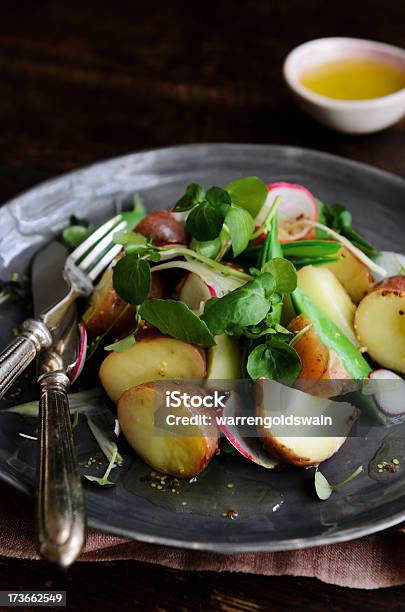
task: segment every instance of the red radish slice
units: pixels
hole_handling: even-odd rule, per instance
[[[307,239],[313,236],[314,232],[313,228],[306,225],[302,222],[310,220],[316,222],[318,218],[318,211],[316,202],[314,197],[308,189],[301,185],[284,182],[269,183],[269,194],[262,209],[256,219],[256,224],[259,225],[264,221],[267,214],[276,197],[280,195],[280,204],[278,209],[279,231],[279,236],[280,242],[286,242]]]
[[[225,408],[217,412],[217,423],[219,429],[231,444],[242,456],[259,465],[267,469],[272,469],[278,466],[280,462],[268,455],[264,449],[258,436],[255,425],[248,427],[252,430],[249,436],[243,435],[241,429],[238,425],[232,424],[232,419],[238,416],[246,416],[246,411],[244,411],[239,397],[234,391],[231,391],[226,401]],[[245,425],[243,429],[245,434],[248,428]]]
[[[380,409],[386,415],[394,417],[405,414],[405,380],[395,373],[386,369],[379,369],[370,373],[369,377],[374,383],[372,391],[374,398]]]
[[[203,303],[212,297],[221,297],[242,285],[243,281],[238,280],[233,277],[224,275],[209,268],[205,265],[196,261],[182,261],[177,260],[159,264],[153,267],[151,271],[159,271],[176,268],[187,270],[191,273],[182,281],[176,292],[179,299],[194,310],[198,310]]]
[[[87,331],[85,325],[81,322],[78,327],[79,329],[79,340],[78,357],[76,361],[72,366],[67,372],[67,375],[72,385],[75,382],[81,374],[85,364],[87,351]]]
[[[216,296],[216,293],[213,287],[204,282],[202,278],[195,273],[190,272],[182,282],[178,291],[178,299],[187,305],[191,310],[198,310],[203,302],[204,303],[209,299]]]

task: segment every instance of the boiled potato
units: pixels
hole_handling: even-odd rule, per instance
[[[127,305],[126,302],[119,297],[113,287],[112,281],[113,269],[110,267],[104,272],[91,297],[86,310],[83,315],[83,320],[86,326],[89,336],[93,338],[102,334],[112,326],[115,320],[123,311]],[[134,326],[134,309],[130,306],[117,323],[111,330],[111,335],[115,338],[130,332]],[[161,298],[165,297],[165,291],[161,276],[157,273],[153,273],[152,278],[151,290],[148,297],[157,298]]]
[[[117,402],[123,393],[128,389],[146,382],[164,379],[174,380],[181,379],[198,380],[204,378],[206,373],[205,362],[205,352],[200,348],[176,339],[152,332],[141,337],[133,347],[124,352],[111,352],[102,362],[99,372],[101,383],[106,392],[113,402]]]
[[[151,239],[154,245],[175,244],[179,244],[188,245],[188,238],[186,229],[180,222],[176,220],[172,213],[168,211],[160,210],[151,213],[142,219],[136,227],[135,231]]]
[[[316,466],[336,453],[344,442],[357,415],[357,410],[349,404],[313,396],[300,390],[284,386],[277,382],[272,380],[259,379],[255,384],[256,416],[263,418],[263,425],[258,423],[258,432],[264,446],[272,455],[287,463],[301,467]],[[305,425],[287,424],[280,424],[274,419],[282,414],[287,418],[293,419],[308,417],[330,417],[332,421],[332,428],[334,435],[329,436],[317,435],[316,423]],[[265,417],[275,420],[265,427]]]
[[[389,277],[380,283],[360,302],[355,315],[355,329],[359,341],[372,359],[380,366],[405,374],[405,275]]]
[[[302,366],[296,385],[300,389],[318,396],[329,397],[340,394],[344,391],[348,392],[348,386],[347,381],[352,380],[336,353],[321,342],[313,326],[311,326],[310,321],[303,315],[299,315],[290,323],[289,330],[295,334],[310,325],[309,329],[294,343],[294,348],[300,357]]]
[[[366,265],[360,260],[348,249],[343,245],[338,253],[341,257],[341,260],[328,265],[327,268],[332,271],[335,276],[345,289],[354,303],[359,303],[363,297],[367,294],[372,287],[373,283],[373,278]]]
[[[354,316],[356,308],[346,291],[334,275],[328,268],[309,265],[302,268],[298,271],[298,286],[334,321],[350,340],[356,343],[353,325],[354,321]]]
[[[203,389],[185,384],[179,385],[158,382],[138,385],[127,390],[121,397],[118,403],[118,418],[121,430],[129,443],[141,458],[154,469],[175,476],[189,478],[197,475],[205,469],[218,447],[218,433],[214,417],[208,408],[189,408],[182,403],[178,408],[166,408],[166,391],[185,391],[191,395],[204,397]],[[165,421],[168,414],[175,417],[196,417],[206,415],[208,424],[181,424],[168,426]]]

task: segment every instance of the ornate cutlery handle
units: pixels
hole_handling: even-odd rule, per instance
[[[22,333],[12,341],[0,355],[0,399],[39,353],[44,349],[49,347],[52,343],[52,337],[46,325],[41,320],[28,319],[22,324]]]
[[[41,387],[39,422],[39,452],[37,474],[36,501],[36,517],[37,547],[41,556],[66,568],[77,558],[84,544],[85,534],[84,499],[73,438],[67,394],[70,379],[61,371],[44,374],[39,380]]]

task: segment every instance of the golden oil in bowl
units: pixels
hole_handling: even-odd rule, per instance
[[[386,96],[399,91],[405,87],[405,70],[394,65],[378,61],[362,59],[342,59],[327,62],[306,70],[300,78],[301,84],[313,92],[326,97],[339,100],[366,100]]]

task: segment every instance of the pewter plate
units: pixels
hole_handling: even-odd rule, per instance
[[[401,472],[378,477],[367,469],[382,442],[372,436],[364,439],[350,438],[339,453],[323,465],[323,472],[334,483],[363,463],[365,472],[325,502],[316,500],[313,489],[313,470],[286,469],[272,472],[254,465],[241,457],[223,454],[212,461],[208,469],[194,482],[181,484],[176,493],[155,490],[143,479],[150,471],[121,439],[119,446],[125,463],[114,475],[118,484],[108,489],[86,484],[86,500],[89,526],[141,541],[187,548],[225,552],[287,550],[353,539],[394,525],[405,519],[405,481]],[[402,251],[405,226],[405,180],[369,166],[315,151],[280,146],[219,144],[182,146],[138,153],[99,163],[45,183],[19,196],[0,209],[0,279],[8,279],[12,272],[27,273],[34,253],[66,226],[72,214],[94,220],[102,219],[130,203],[133,193],[138,192],[149,210],[168,207],[179,197],[189,182],[223,185],[237,176],[257,175],[268,181],[283,180],[302,184],[327,203],[342,202],[352,211],[356,228],[379,248]],[[21,491],[32,494],[34,488],[36,441],[20,437],[20,432],[35,435],[36,420],[2,412],[0,416],[0,478]],[[0,342],[3,346],[12,337],[12,329],[27,313],[13,302],[6,302],[0,306],[1,323]],[[85,422],[81,419],[77,434],[78,453],[82,460],[97,451]],[[36,396],[37,391],[27,377],[20,396],[10,401],[18,402]],[[396,443],[395,455],[405,462],[405,445]],[[239,512],[236,520],[228,520],[221,515],[230,509]]]

